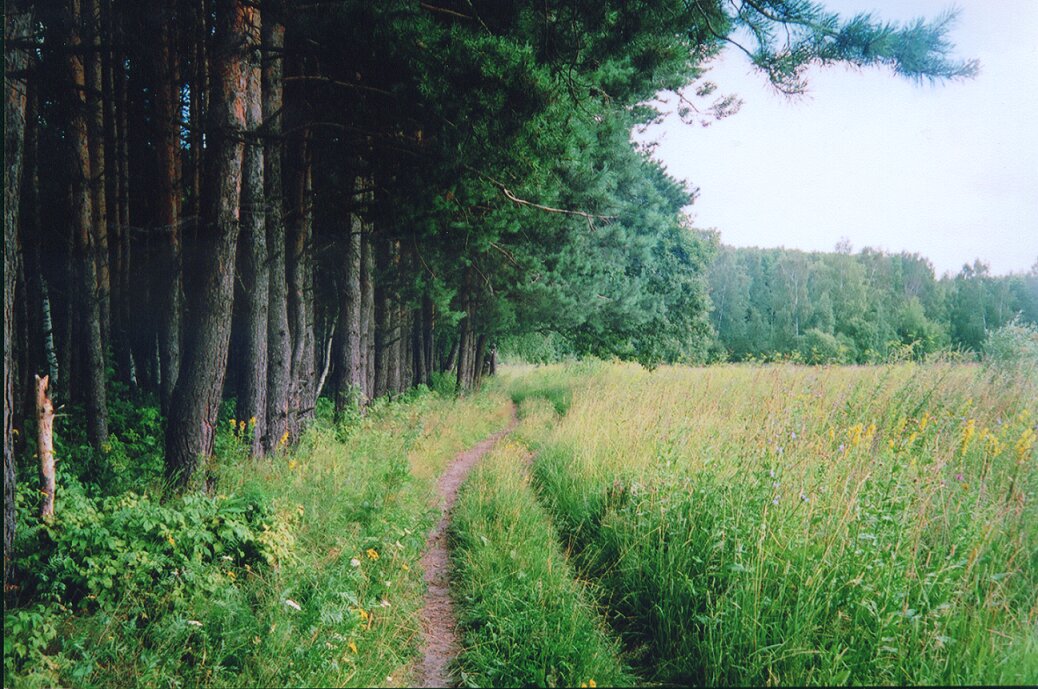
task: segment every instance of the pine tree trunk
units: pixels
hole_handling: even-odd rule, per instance
[[[159,35],[150,37],[154,98],[156,169],[155,219],[160,231],[160,240],[156,249],[158,257],[157,272],[161,288],[156,290],[159,299],[158,330],[160,378],[160,398],[163,410],[168,411],[180,368],[183,296],[180,213],[180,119],[178,65],[174,29],[169,21],[160,21]],[[157,17],[169,17],[164,0],[156,0],[149,10]]]
[[[101,19],[100,0],[87,0],[83,9],[86,33],[90,40],[90,48],[85,58],[85,68],[88,141],[91,175],[90,184],[91,206],[91,227],[95,249],[94,255],[96,266],[98,312],[103,355],[111,343],[111,288],[108,239],[108,209],[106,187],[108,172],[105,155],[105,125],[104,118]]]
[[[343,247],[341,279],[343,287],[340,302],[340,323],[336,338],[336,359],[335,408],[337,417],[349,407],[356,409],[360,403],[363,390],[361,360],[361,239],[363,224],[358,213],[354,211],[351,215],[347,236],[341,241]],[[359,176],[354,179],[355,199],[359,200],[362,194],[363,179]]]
[[[262,100],[263,118],[267,136],[264,153],[264,184],[266,204],[266,229],[269,258],[268,347],[266,430],[264,445],[267,452],[272,452],[287,442],[290,379],[291,381],[291,344],[288,319],[288,299],[286,269],[286,233],[283,210],[284,196],[282,174],[282,144],[283,70],[284,26],[269,14],[262,26],[262,43],[265,50],[262,73]]]
[[[308,136],[305,132],[296,143],[294,174],[291,203],[292,213],[291,234],[287,256],[288,302],[288,313],[292,346],[291,390],[289,398],[289,432],[297,438],[312,417],[315,403],[316,373],[313,293],[312,218],[312,159]]]
[[[367,404],[374,396],[375,388],[375,365],[374,334],[375,322],[374,311],[375,297],[374,274],[374,255],[370,225],[366,224],[361,237],[361,300],[360,327],[363,397],[363,403]]]
[[[389,241],[374,234],[375,283],[374,288],[374,386],[371,397],[377,398],[386,394],[390,388],[388,350],[391,322],[390,299],[385,279],[389,269],[390,256]]]
[[[244,335],[237,418],[249,420],[251,427],[251,452],[255,457],[264,454],[263,440],[266,434],[269,298],[269,270],[266,231],[264,172],[264,149],[259,130],[262,123],[260,28],[258,24],[250,24],[245,105],[245,119],[248,135],[244,152],[241,209],[241,237],[243,293],[243,326]]]
[[[83,398],[86,404],[88,440],[98,450],[107,440],[107,413],[105,391],[105,362],[101,328],[101,297],[97,275],[96,236],[92,226],[96,216],[93,211],[91,153],[88,119],[89,110],[85,95],[89,86],[86,81],[81,33],[83,18],[80,9],[80,0],[68,0],[69,30],[67,42],[69,49],[66,65],[70,90],[69,145],[73,188],[72,203],[72,221],[76,244],[77,262],[81,271],[80,316],[83,320],[84,373],[85,387]]]
[[[214,82],[208,136],[211,148],[206,174],[202,223],[198,251],[202,257],[201,288],[186,321],[185,349],[180,373],[174,390],[166,432],[166,474],[181,487],[189,482],[199,464],[211,456],[225,373],[230,333],[242,174],[243,139],[245,127],[246,39],[248,27],[256,21],[256,8],[242,0],[219,0],[216,4],[216,45],[212,70]]]
[[[11,570],[16,522],[15,501],[15,484],[16,480],[13,438],[13,409],[14,317],[19,198],[22,171],[26,105],[26,91],[25,74],[30,57],[26,50],[12,47],[12,43],[29,39],[32,22],[32,3],[9,0],[5,7],[5,132],[4,177],[5,191],[4,214],[4,313],[3,321],[4,343],[4,583],[6,593]]]
[[[424,361],[424,376],[421,382],[431,386],[431,375],[434,369],[435,361],[435,347],[434,306],[431,296],[427,290],[423,295],[422,306],[422,321],[421,325],[423,332],[422,340],[423,346],[421,357]]]

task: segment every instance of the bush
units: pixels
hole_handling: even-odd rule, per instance
[[[1038,328],[1033,324],[1023,323],[1017,319],[992,332],[984,343],[983,352],[983,361],[997,368],[1014,368],[1038,365]]]

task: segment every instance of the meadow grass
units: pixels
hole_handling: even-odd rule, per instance
[[[418,614],[425,589],[418,560],[435,513],[434,478],[453,456],[509,422],[508,398],[492,391],[458,399],[431,394],[411,394],[403,402],[377,402],[366,417],[337,427],[325,413],[291,451],[266,460],[249,460],[241,435],[221,428],[218,495],[197,499],[223,505],[249,497],[249,504],[273,505],[272,528],[261,535],[279,555],[271,564],[250,564],[232,553],[191,569],[202,585],[164,588],[184,573],[159,573],[154,589],[129,588],[110,604],[86,606],[58,603],[44,609],[38,606],[5,613],[5,686],[61,686],[88,687],[169,686],[409,686],[419,638]],[[182,541],[180,532],[169,534],[169,546]]]
[[[608,632],[591,595],[575,578],[559,544],[558,536],[530,488],[526,470],[530,450],[512,438],[490,452],[465,483],[454,510],[451,525],[454,589],[464,649],[456,665],[465,686],[630,686],[634,679],[618,660],[619,644]],[[545,415],[553,418],[556,412],[543,400],[529,400],[522,405],[523,427],[544,422]]]
[[[556,426],[541,425],[524,439],[538,451],[533,482],[572,554],[577,570],[597,583],[636,668],[649,680],[711,684],[924,684],[1033,683],[1038,677],[1038,480],[1034,447],[1038,389],[1033,372],[1006,378],[978,366],[937,364],[870,367],[721,366],[702,369],[666,367],[650,372],[628,365],[552,367],[503,373],[518,398],[568,399],[568,412]]]

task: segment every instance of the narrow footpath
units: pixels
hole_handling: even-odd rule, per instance
[[[518,422],[516,411],[513,405],[511,420],[506,428],[490,436],[468,450],[457,455],[440,478],[437,485],[437,494],[440,501],[441,517],[427,537],[426,546],[421,562],[427,587],[421,618],[422,622],[422,657],[418,671],[418,687],[445,687],[454,685],[447,668],[460,651],[456,620],[450,595],[449,556],[447,533],[451,512],[461,486],[468,474],[485,454],[491,450],[502,437],[513,431]]]

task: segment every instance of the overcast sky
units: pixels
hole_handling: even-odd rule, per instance
[[[737,114],[706,127],[684,125],[673,116],[641,137],[659,141],[656,155],[674,176],[700,189],[699,199],[689,210],[697,227],[719,229],[722,242],[737,246],[782,246],[812,250],[830,250],[845,236],[857,250],[865,246],[920,253],[932,261],[939,276],[979,257],[997,274],[1027,271],[1038,259],[1038,0],[959,0],[960,16],[950,35],[959,56],[981,60],[981,73],[973,80],[932,85],[911,83],[882,69],[855,71],[840,67],[812,71],[808,96],[792,101],[770,89],[741,53],[729,49],[707,75],[723,93],[736,92],[745,103]],[[933,17],[952,5],[944,0],[824,0],[825,6],[846,15],[867,10],[886,20],[906,21],[920,16]]]

